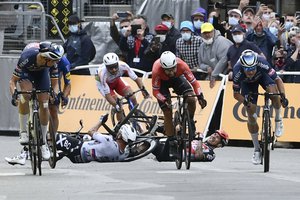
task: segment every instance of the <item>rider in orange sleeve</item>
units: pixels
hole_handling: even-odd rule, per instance
[[[174,136],[174,130],[172,122],[172,111],[169,88],[173,88],[173,89],[177,95],[198,95],[198,101],[203,110],[207,103],[204,98],[199,82],[195,78],[188,65],[184,61],[177,57],[170,51],[164,51],[161,56],[154,64],[152,70],[152,84],[153,94],[157,99],[161,109],[162,109],[164,116],[164,134],[168,136]],[[194,123],[194,114],[196,107],[196,101],[195,97],[188,97],[187,99],[188,105],[188,109],[190,114],[190,118]]]

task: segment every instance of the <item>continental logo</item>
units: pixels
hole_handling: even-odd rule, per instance
[[[241,122],[247,122],[247,115],[246,110],[243,105],[243,104],[239,102],[235,104],[233,108],[233,114],[235,119]],[[282,114],[283,118],[292,119],[300,118],[300,108],[296,108],[292,106],[282,109]],[[257,106],[257,114],[258,118],[261,118],[263,113],[263,106]],[[271,118],[274,118],[275,114],[275,111],[271,105],[270,110],[270,114]]]
[[[85,93],[82,94],[76,97],[71,97],[69,98],[69,102],[66,108],[64,109],[60,109],[59,114],[63,114],[66,110],[90,111],[104,111],[108,112],[110,111],[112,107],[105,98],[88,98]],[[144,99],[140,102],[139,109],[148,114],[162,114],[162,112],[156,100],[146,99]],[[177,109],[178,105],[176,102],[173,106],[173,109]]]

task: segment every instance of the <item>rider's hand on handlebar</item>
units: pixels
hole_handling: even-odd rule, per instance
[[[147,90],[146,90],[144,86],[141,88],[141,89],[143,97],[145,98],[149,98],[150,96],[150,95]]]
[[[11,102],[13,106],[18,106],[18,98],[17,89],[15,89],[13,94],[12,97]]]
[[[162,107],[165,107],[171,109],[172,107],[172,103],[166,99],[165,102],[164,102]]]
[[[251,96],[247,95],[245,95],[244,100],[243,102],[244,106],[249,108],[251,104],[252,98]]]
[[[122,109],[117,103],[115,107],[115,108],[117,112],[121,112],[122,110]]]
[[[284,108],[286,108],[288,106],[289,102],[287,98],[286,98],[284,93],[281,93],[280,98],[281,96],[281,100],[280,100],[283,107]]]
[[[203,109],[207,106],[207,102],[204,97],[202,92],[197,98],[198,98],[198,101],[202,109]]]

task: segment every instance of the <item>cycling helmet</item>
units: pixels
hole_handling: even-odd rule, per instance
[[[135,129],[131,126],[129,124],[125,124],[121,126],[120,131],[122,138],[125,142],[128,142],[128,140],[135,141],[136,139],[137,133]]]
[[[257,53],[256,53],[253,51],[249,49],[248,49],[244,51],[243,51],[239,59],[239,60],[245,71],[252,71],[256,69],[256,66],[258,62],[257,61]]]
[[[55,44],[48,41],[43,41],[45,42],[41,42],[39,46],[40,47],[39,51],[41,54],[41,56],[47,58],[51,60],[60,60],[62,57],[64,53],[64,50],[62,46],[60,45]]]
[[[119,58],[117,54],[115,53],[108,53],[104,55],[103,58],[103,62],[106,66],[110,65],[114,65],[118,63],[119,62]]]
[[[177,64],[176,56],[170,51],[166,51],[162,53],[160,57],[160,62],[163,69],[169,69],[175,67]]]
[[[228,144],[229,137],[227,133],[223,130],[216,130],[216,133],[221,137],[221,141],[222,147],[223,147]]]

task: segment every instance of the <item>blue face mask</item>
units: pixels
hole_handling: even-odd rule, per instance
[[[213,17],[209,18],[208,17],[208,22],[212,24],[213,24]]]
[[[239,20],[237,18],[233,17],[229,17],[228,22],[228,24],[233,26],[238,24],[239,22]]]
[[[172,27],[172,23],[169,21],[162,21],[162,25],[163,24],[169,28],[170,30]]]
[[[293,22],[285,22],[285,29],[289,31],[289,29],[293,26]]]
[[[278,34],[278,29],[275,27],[269,27],[270,32],[275,36],[279,35]]]
[[[193,22],[194,26],[196,29],[200,29],[202,25],[204,22],[200,20],[195,21]]]
[[[72,33],[77,33],[79,29],[78,30],[78,25],[77,24],[75,25],[69,25],[69,31]]]

